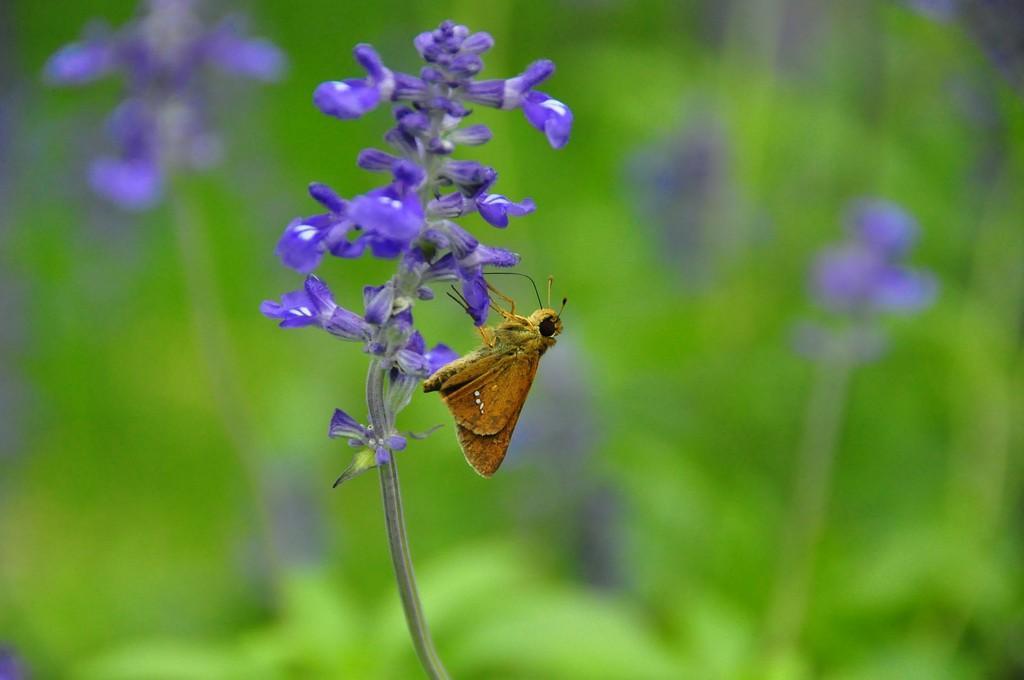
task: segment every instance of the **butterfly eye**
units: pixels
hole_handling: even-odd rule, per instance
[[[540,322],[539,326],[540,334],[545,337],[550,337],[555,334],[556,329],[555,320],[551,317],[546,317]]]

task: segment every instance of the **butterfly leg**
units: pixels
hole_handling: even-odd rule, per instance
[[[490,327],[476,327],[485,345],[490,348],[494,347],[496,340],[494,332]]]
[[[498,291],[493,285],[488,282],[487,286],[489,290],[501,299],[510,305],[510,311],[507,313],[499,309],[497,310],[504,316],[516,316],[515,310],[516,308],[514,299]]]

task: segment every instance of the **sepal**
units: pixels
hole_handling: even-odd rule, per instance
[[[369,448],[364,448],[357,452],[349,465],[335,481],[332,486],[334,489],[342,483],[351,479],[376,466],[376,455],[373,449]]]

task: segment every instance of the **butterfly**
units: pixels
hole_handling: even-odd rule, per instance
[[[561,313],[567,300],[562,300],[562,310],[556,312],[550,308],[550,283],[549,279],[549,307],[541,307],[528,316],[516,315],[514,300],[502,294],[488,284],[488,288],[510,305],[510,310],[504,310],[492,301],[491,307],[505,319],[498,326],[478,328],[484,344],[472,352],[440,368],[423,383],[424,392],[438,391],[455,419],[459,444],[467,461],[483,478],[492,476],[504,459],[515,427],[537,371],[541,356],[556,343],[555,337],[562,332]]]

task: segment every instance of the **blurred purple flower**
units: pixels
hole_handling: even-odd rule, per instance
[[[904,263],[919,234],[919,225],[907,212],[894,203],[875,199],[863,199],[850,204],[846,223],[848,239],[840,244],[827,247],[817,255],[811,268],[809,286],[812,297],[826,310],[846,317],[848,322],[839,329],[807,322],[799,324],[795,330],[794,343],[798,353],[814,358],[843,357],[847,360],[864,361],[878,358],[886,348],[886,339],[876,322],[880,313],[912,313],[928,307],[936,299],[938,283],[930,272],[909,268]]]
[[[720,120],[706,113],[695,114],[672,138],[660,140],[637,153],[627,165],[627,179],[634,193],[638,211],[654,232],[659,252],[680,276],[685,284],[696,287],[706,284],[712,277],[718,260],[729,243],[736,239],[731,233],[728,220],[722,219],[722,206],[729,202],[724,199],[729,189],[728,140]]]
[[[28,677],[23,665],[15,655],[13,650],[8,647],[0,646],[0,680],[26,680]]]
[[[50,57],[44,69],[45,80],[55,85],[82,85],[115,73],[125,76],[124,102],[109,118],[108,133],[118,149],[115,155],[98,158],[90,168],[89,181],[95,192],[128,210],[144,210],[158,202],[163,192],[167,173],[178,168],[206,168],[219,158],[220,141],[206,126],[205,72],[211,67],[225,74],[264,81],[277,80],[286,66],[282,52],[266,40],[245,37],[237,20],[229,18],[208,29],[199,22],[194,0],[149,0],[141,4],[138,18],[116,31],[102,25],[90,25],[81,41],[63,47]]]
[[[994,63],[1020,95],[1024,96],[1024,5],[1018,0],[961,0],[959,9],[968,30]]]
[[[917,238],[918,226],[911,216],[893,203],[875,200],[865,200],[854,203],[847,222],[851,237],[847,243],[825,249],[817,258],[812,271],[812,292],[821,305],[833,311],[862,315],[877,311],[892,311],[911,312],[927,307],[934,299],[938,285],[931,274],[908,268],[901,263]]]

